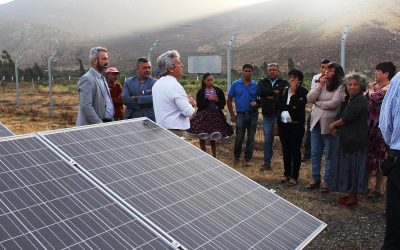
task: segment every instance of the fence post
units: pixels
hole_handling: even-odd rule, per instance
[[[231,70],[232,66],[231,55],[232,46],[234,41],[235,41],[237,34],[238,33],[234,33],[229,41],[228,40],[227,47],[227,92],[228,94],[231,84]],[[231,124],[231,119],[230,114],[228,111],[226,117],[228,123]]]
[[[69,74],[68,79],[68,92],[70,93],[71,92],[70,85],[71,77]]]
[[[148,51],[147,58],[151,65],[153,65],[152,62],[152,55],[154,50],[158,47],[159,43],[159,42],[160,41],[156,40],[149,49]],[[153,74],[152,75],[153,70],[153,66],[151,72],[151,77]]]
[[[349,31],[349,25],[346,24],[344,28],[344,29],[341,40],[341,46],[340,57],[341,65],[344,71],[345,71],[345,47]]]
[[[15,69],[16,85],[16,104],[18,108],[20,107],[20,103],[19,86],[19,74],[18,70],[19,62],[21,59],[24,53],[23,51],[17,59],[15,63]]]
[[[48,59],[48,70],[49,84],[49,88],[50,106],[50,117],[53,117],[53,112],[54,106],[53,102],[52,89],[52,74],[51,65],[54,60],[54,58],[57,52],[57,50],[56,49]]]

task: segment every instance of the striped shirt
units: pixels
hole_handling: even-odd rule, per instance
[[[390,82],[390,86],[385,96],[382,104],[381,109],[379,120],[379,127],[381,131],[383,137],[387,145],[392,149],[396,150],[400,150],[400,72],[398,72],[392,79]]]

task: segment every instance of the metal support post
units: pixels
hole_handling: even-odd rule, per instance
[[[228,93],[230,88],[232,79],[231,78],[231,71],[232,65],[231,54],[232,46],[237,37],[237,33],[234,33],[229,41],[228,40],[227,47],[227,93]],[[228,123],[231,124],[231,119],[230,114],[228,111],[227,114],[226,118]]]
[[[48,69],[49,85],[49,89],[50,107],[50,117],[53,117],[53,112],[54,106],[53,102],[52,87],[52,69],[51,67],[54,60],[55,55],[57,54],[57,50],[56,49],[48,59]]]
[[[341,44],[340,59],[341,65],[344,71],[345,71],[345,47],[348,36],[349,30],[349,25],[345,25],[341,40]]]
[[[148,52],[147,58],[151,65],[153,65],[152,62],[152,57],[154,50],[158,47],[159,43],[159,42],[160,41],[156,40],[149,49]],[[153,72],[153,66],[152,68],[152,72]],[[152,75],[154,74],[150,74]]]
[[[17,59],[15,63],[15,69],[16,85],[16,104],[19,109],[20,106],[20,101],[19,84],[19,74],[18,69],[19,63],[24,53],[25,52],[21,53],[19,57]]]

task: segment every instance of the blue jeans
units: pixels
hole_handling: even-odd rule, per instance
[[[271,160],[273,155],[273,145],[274,137],[273,133],[274,127],[274,122],[276,118],[272,117],[263,117],[263,124],[264,144],[264,149],[263,147],[264,155],[264,163],[267,164],[271,164]]]
[[[314,127],[311,132],[311,148],[312,170],[312,178],[315,180],[321,180],[321,171],[322,155],[325,148],[325,169],[324,182],[328,184],[329,170],[330,172],[331,154],[330,150],[331,142],[331,138],[332,138],[330,134],[321,134],[321,128],[318,122]]]
[[[242,149],[242,145],[244,137],[247,130],[247,140],[245,150],[245,160],[248,161],[252,159],[253,154],[254,142],[254,138],[256,130],[258,119],[258,111],[252,111],[254,112],[240,113],[237,114],[236,129],[236,136],[234,148],[234,158],[239,159],[241,154]]]

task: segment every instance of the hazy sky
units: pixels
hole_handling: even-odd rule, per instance
[[[236,5],[241,6],[254,4],[256,3],[268,1],[269,0],[231,0],[235,6]],[[0,4],[3,4],[9,2],[14,0],[0,0]]]
[[[0,0],[0,4],[6,3],[11,1],[13,0]]]

